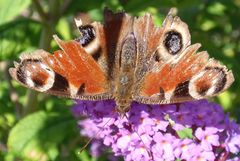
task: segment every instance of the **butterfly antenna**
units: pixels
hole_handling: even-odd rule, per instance
[[[148,148],[147,147],[140,135],[132,126],[132,129],[137,135],[143,144],[145,149],[146,149],[147,152],[151,160],[153,160],[153,156],[151,150]],[[129,119],[129,118],[126,114],[125,112],[124,115],[127,119],[128,121]]]
[[[99,129],[95,135],[95,138],[94,137],[90,138],[87,142],[79,151],[79,153],[80,153],[84,152],[82,151],[86,149],[86,148],[92,141],[94,139],[97,138],[102,130],[102,129]],[[107,121],[102,127],[103,128],[114,118],[112,117],[110,117]]]
[[[84,152],[82,151],[85,150],[87,146],[91,143],[94,138],[93,137],[89,139],[86,144],[82,147],[81,148],[79,151],[79,153],[80,153]]]

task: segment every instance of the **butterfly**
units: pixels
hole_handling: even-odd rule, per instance
[[[19,63],[15,62],[15,68],[10,68],[9,71],[12,77],[21,84],[31,89],[49,94],[83,100],[100,100],[115,99],[118,112],[122,115],[129,110],[132,101],[147,104],[168,104],[201,99],[217,95],[227,89],[234,82],[234,77],[231,70],[229,70],[217,60],[210,58],[206,51],[197,52],[201,45],[199,43],[191,44],[190,35],[187,24],[185,23],[170,10],[163,23],[162,27],[158,27],[154,25],[151,15],[147,13],[143,16],[139,17],[134,17],[124,12],[113,13],[111,10],[105,9],[104,14],[104,23],[96,22],[84,25],[81,20],[76,20],[76,24],[80,32],[81,36],[75,40],[63,41],[55,35],[53,37],[61,49],[51,54],[43,50],[37,50],[31,54],[21,54]]]

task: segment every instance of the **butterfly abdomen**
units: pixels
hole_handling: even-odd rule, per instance
[[[134,86],[134,73],[136,64],[137,54],[136,39],[133,33],[129,33],[123,41],[123,44],[121,48],[119,60],[119,74],[116,85],[117,84],[115,92],[115,97],[117,105],[118,110],[121,112],[126,112],[130,107],[129,108],[131,101],[132,103],[132,94]]]

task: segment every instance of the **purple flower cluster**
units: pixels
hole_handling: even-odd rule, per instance
[[[234,122],[229,120],[229,116],[225,115],[221,107],[215,103],[211,103],[206,100],[190,102],[168,105],[146,105],[133,102],[130,110],[123,119],[116,111],[114,101],[80,101],[72,110],[75,117],[90,116],[78,122],[81,130],[81,135],[95,139],[92,143],[92,154],[96,156],[100,155],[99,150],[102,150],[103,146],[111,148],[115,156],[123,156],[125,161],[147,161],[151,160],[164,161],[185,160],[194,161],[231,161],[240,160],[240,126]]]

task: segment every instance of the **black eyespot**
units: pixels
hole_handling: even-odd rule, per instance
[[[214,93],[218,93],[223,90],[227,82],[227,78],[226,74],[222,68],[218,67],[206,67],[205,70],[213,70],[219,74],[218,81],[217,79],[216,87]]]
[[[31,78],[34,84],[34,87],[38,88],[44,86],[46,84],[46,80],[45,79],[41,79],[41,76],[40,78],[37,76]]]
[[[81,37],[75,41],[79,41],[79,42],[83,47],[88,45],[96,36],[93,26],[89,25],[83,25],[85,26],[81,26],[80,25],[79,30],[81,34]]]
[[[17,70],[17,79],[24,84],[26,84],[26,75],[25,73],[27,64],[36,63],[41,63],[41,60],[35,59],[26,59],[22,61],[19,66]]]
[[[181,50],[182,46],[182,38],[181,34],[175,31],[170,31],[166,33],[166,36],[164,42],[163,42],[166,48],[170,54],[174,55],[176,54]]]

